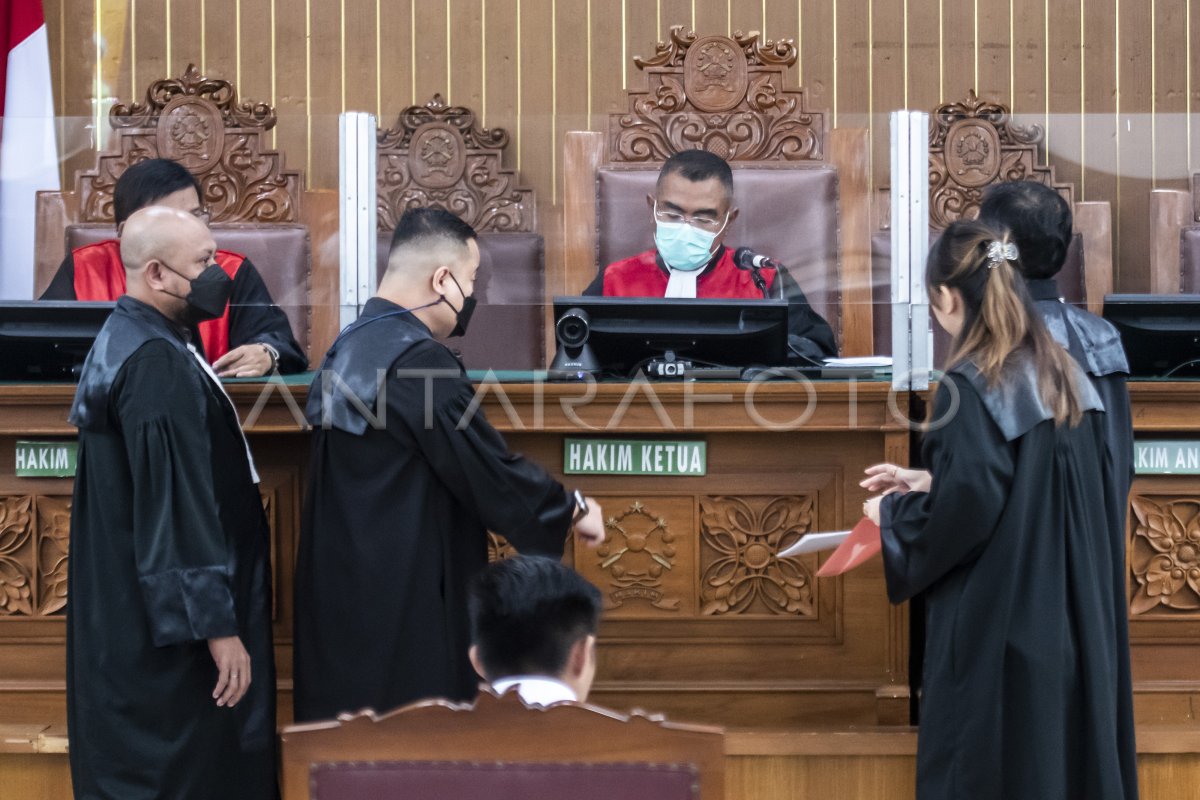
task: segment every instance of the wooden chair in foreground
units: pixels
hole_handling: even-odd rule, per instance
[[[269,149],[265,134],[277,124],[271,105],[240,100],[232,83],[205,77],[191,64],[181,77],[151,82],[142,103],[115,104],[108,114],[114,140],[110,150],[97,153],[94,166],[76,174],[73,190],[38,192],[36,294],[43,292],[66,253],[78,247],[114,237],[112,196],[117,179],[129,167],[147,158],[171,158],[188,168],[202,185],[202,202],[212,210],[212,230],[218,247],[246,254],[258,269],[275,302],[287,313],[294,335],[313,363],[318,363],[337,332],[338,230],[337,192],[304,189],[303,173],[285,168],[283,154]]]
[[[1152,240],[1151,254],[1150,292],[1158,294],[1200,293],[1200,172],[1191,177],[1191,192],[1161,189],[1151,191],[1149,209]]]
[[[866,129],[828,130],[828,115],[808,109],[804,88],[785,88],[786,68],[797,60],[796,46],[788,39],[760,42],[758,33],[701,36],[674,25],[669,42],[658,44],[652,58],[634,58],[646,77],[646,88],[628,91],[628,111],[609,115],[608,132],[567,132],[565,147],[565,268],[557,287],[569,295],[581,292],[603,266],[652,247],[654,227],[644,197],[652,193],[659,168],[669,156],[684,149],[703,148],[726,158],[734,169],[735,203],[742,210],[725,239],[733,246],[748,246],[787,265],[812,305],[832,326],[844,355],[871,353],[871,318],[868,144]]]
[[[475,292],[479,304],[467,335],[453,343],[469,369],[537,370],[546,364],[544,328],[544,239],[538,232],[534,190],[520,186],[514,171],[501,168],[501,155],[509,140],[506,130],[479,128],[473,110],[449,105],[437,93],[426,105],[403,108],[394,127],[379,131],[377,149],[378,275],[385,269],[392,233],[401,215],[411,207],[438,206],[459,216],[477,230],[481,261]]]
[[[1045,163],[1038,150],[1046,135],[1040,125],[1021,126],[1014,123],[1007,106],[978,98],[972,89],[963,101],[939,105],[930,116],[929,201],[930,243],[954,220],[976,218],[986,188],[999,183],[1021,180],[1038,181],[1056,190],[1073,207],[1074,237],[1065,265],[1057,277],[1059,290],[1065,300],[1099,315],[1103,306],[1103,297],[1113,291],[1111,208],[1107,201],[1076,202],[1074,185],[1058,182],[1054,167]],[[885,187],[876,193],[874,207],[876,233],[872,236],[872,268],[875,305],[875,342],[890,342],[890,281],[891,259],[890,221],[890,191]]]
[[[437,700],[414,704],[380,717],[369,711],[330,722],[288,726],[282,732],[282,800],[344,800],[367,797],[410,796],[463,800],[486,797],[490,800],[535,800],[539,798],[570,798],[574,800],[721,800],[724,796],[724,732],[718,728],[676,724],[641,715],[628,716],[586,705],[565,702],[547,708],[527,707],[513,691],[500,698],[484,690],[473,706]]]

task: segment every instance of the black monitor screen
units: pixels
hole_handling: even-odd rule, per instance
[[[1200,377],[1200,295],[1106,295],[1103,316],[1120,331],[1133,377]]]
[[[100,330],[116,304],[109,302],[69,302],[0,301],[0,380],[17,381],[77,381],[83,363]]]
[[[788,306],[785,300],[620,298],[616,297],[555,297],[554,306],[555,329],[559,352],[555,367],[575,367],[576,361],[564,364],[564,355],[572,344],[586,345],[600,372],[629,376],[651,360],[672,356],[700,367],[721,367],[780,366],[787,363]]]

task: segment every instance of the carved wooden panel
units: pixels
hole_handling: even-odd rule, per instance
[[[1200,498],[1192,496],[1134,494],[1131,498],[1129,561],[1130,576],[1130,614],[1135,617],[1158,616],[1177,618],[1200,618]]]
[[[574,567],[601,590],[604,596],[606,618],[678,619],[695,615],[695,555],[694,498],[690,496],[658,496],[638,498],[627,497],[601,497],[607,516],[605,523],[605,540],[595,550],[576,546]]]
[[[509,558],[518,554],[517,550],[504,537],[489,531],[487,535],[488,555],[488,563],[492,563]]]
[[[0,497],[0,617],[26,617],[49,616],[60,613],[66,604],[66,575],[69,522],[70,497],[24,495]]]
[[[67,605],[71,496],[24,496],[0,496],[0,617],[40,617],[60,615]],[[277,563],[278,519],[276,490],[261,491],[261,499],[270,531],[270,563],[273,591],[277,593],[278,580]],[[273,597],[273,619],[277,610],[277,598]]]
[[[972,90],[964,101],[940,105],[931,115],[929,169],[930,193],[929,217],[931,226],[939,231],[958,219],[971,219],[977,216],[984,189],[995,183],[1019,180],[1037,181],[1057,190],[1073,207],[1073,186],[1056,182],[1054,167],[1041,165],[1037,147],[1044,139],[1044,130],[1038,125],[1021,126],[1013,123],[1009,109],[998,103],[980,100]]]
[[[811,496],[717,497],[701,498],[700,539],[701,615],[790,615],[804,617],[816,617],[816,557],[778,558],[777,553],[795,542],[811,529],[814,518],[814,500]]]
[[[210,208],[213,222],[297,222],[302,183],[300,171],[284,169],[281,153],[268,149],[261,136],[276,125],[275,111],[269,104],[239,101],[235,87],[228,81],[206,78],[191,64],[180,78],[152,82],[142,103],[115,104],[110,111],[109,121],[114,131],[114,149],[98,154],[95,168],[78,173],[76,180],[82,222],[108,222],[113,220],[112,194],[117,180],[128,167],[148,158],[160,157],[175,160],[187,167],[201,183],[204,204]]]
[[[463,107],[449,107],[439,93],[423,106],[411,106],[402,110],[395,126],[377,133],[377,206],[379,230],[391,231],[402,214],[412,207],[437,206],[454,213],[479,231],[508,231],[527,232],[536,230],[536,208],[533,189],[519,187],[515,172],[501,168],[501,154],[508,142],[508,133],[502,129],[486,129],[478,126],[473,112]]]
[[[646,73],[646,88],[628,92],[628,111],[609,115],[609,160],[616,162],[660,162],[683,149],[706,149],[730,161],[824,161],[825,114],[808,110],[804,88],[784,89],[786,68],[796,62],[797,50],[791,39],[759,41],[759,33],[698,36],[678,25],[671,28],[670,41],[658,44],[652,58],[635,58],[635,64]]]

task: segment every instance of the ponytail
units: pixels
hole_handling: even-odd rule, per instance
[[[997,383],[1010,356],[1022,347],[1030,352],[1037,368],[1039,393],[1048,407],[1052,409],[1056,423],[1077,424],[1082,416],[1082,403],[1076,379],[1077,371],[1068,353],[1055,342],[1036,311],[1024,285],[1013,266],[1019,256],[1016,246],[1008,238],[1007,232],[999,232],[981,223],[960,221],[948,227],[930,255],[927,272],[927,283],[930,288],[941,286],[958,289],[962,294],[966,313],[963,327],[956,339],[948,363],[953,365],[970,359],[990,386]]]

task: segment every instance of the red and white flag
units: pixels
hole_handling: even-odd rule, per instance
[[[34,286],[35,250],[35,216],[36,190],[59,190],[58,156],[55,141],[55,121],[47,33],[41,0],[0,0],[0,44],[6,49],[0,64],[0,299],[32,299]]]

